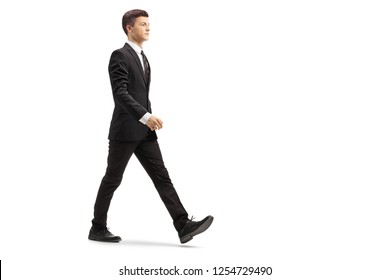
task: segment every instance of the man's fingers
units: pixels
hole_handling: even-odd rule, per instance
[[[156,117],[152,116],[149,120],[147,125],[149,126],[149,127],[152,131],[160,129],[163,127],[163,123],[162,120]]]
[[[156,120],[156,124],[159,125],[160,128],[162,128],[163,124],[162,120],[157,118]]]
[[[154,123],[154,126],[158,128],[156,129],[161,129],[163,127],[163,123],[161,119],[157,118],[156,119]]]
[[[154,122],[149,126],[153,132],[153,130],[158,130],[162,128],[162,127],[159,123],[155,122]]]

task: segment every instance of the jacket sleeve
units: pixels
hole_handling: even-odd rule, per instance
[[[127,112],[137,120],[141,119],[147,112],[145,108],[134,99],[128,91],[128,82],[129,84],[128,75],[129,68],[125,58],[119,51],[114,51],[111,56],[109,64],[109,72],[110,78],[113,94],[115,101],[119,103]]]

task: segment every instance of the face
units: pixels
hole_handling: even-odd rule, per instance
[[[135,42],[142,43],[150,38],[149,37],[149,29],[150,31],[149,25],[149,21],[148,17],[137,17],[134,26],[127,26],[128,34],[129,38],[132,38]]]

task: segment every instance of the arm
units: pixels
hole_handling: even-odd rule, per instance
[[[124,57],[120,52],[115,51],[111,56],[109,67],[109,72],[113,94],[115,100],[132,116],[139,121],[148,111],[132,97],[129,93],[127,89],[128,82],[128,66]]]

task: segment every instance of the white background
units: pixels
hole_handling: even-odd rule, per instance
[[[119,276],[119,268],[141,266],[145,268],[170,267],[210,269],[210,275],[192,278],[210,279],[213,266],[272,266],[274,275],[263,279],[389,279],[389,199],[390,135],[389,131],[390,11],[387,1],[203,1],[117,1],[89,1],[2,1],[0,5],[0,43],[1,201],[0,255],[3,279],[125,279],[131,276]],[[199,220],[210,213],[216,218],[210,229],[184,246],[180,244],[170,218],[151,182],[134,157],[130,162],[122,184],[115,194],[109,213],[109,227],[124,240],[119,245],[87,241],[96,193],[106,166],[108,128],[113,107],[107,68],[110,52],[123,46],[126,38],[121,28],[121,17],[125,11],[135,8],[146,9],[150,14],[151,36],[144,48],[152,67],[151,97],[154,113],[163,119],[165,126],[158,134],[165,161],[176,188],[188,212]],[[221,279],[256,279],[248,276],[221,276]],[[165,279],[187,279],[183,275]]]

